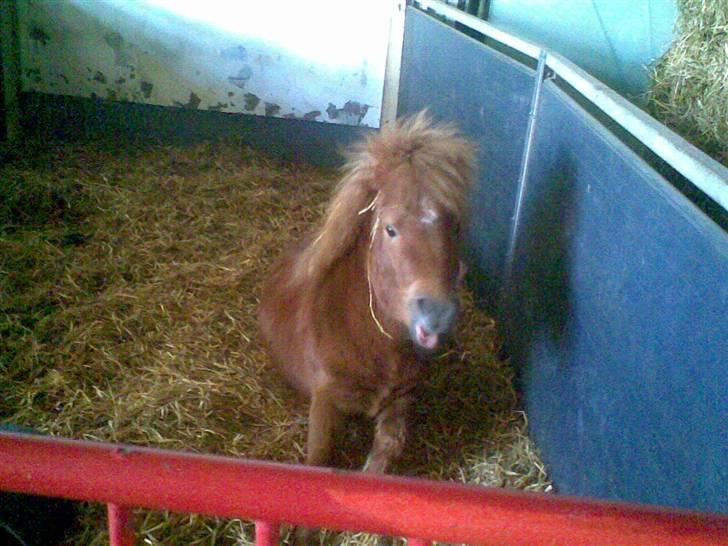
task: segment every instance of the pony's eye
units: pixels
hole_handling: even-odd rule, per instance
[[[392,225],[386,225],[385,230],[387,234],[390,238],[393,238],[397,236],[397,232]]]

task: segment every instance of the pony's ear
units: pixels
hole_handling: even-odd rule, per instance
[[[328,207],[321,227],[315,232],[314,237],[301,254],[294,270],[294,278],[311,278],[324,273],[355,244],[365,224],[367,224],[371,216],[369,212],[373,208],[377,193],[374,183],[374,170],[369,165],[361,165],[351,168],[341,181]]]

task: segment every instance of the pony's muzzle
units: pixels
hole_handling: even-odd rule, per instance
[[[435,349],[438,345],[443,334],[448,333],[452,327],[458,310],[457,299],[443,299],[427,297],[414,297],[409,303],[411,322],[411,338],[420,346],[429,350]]]

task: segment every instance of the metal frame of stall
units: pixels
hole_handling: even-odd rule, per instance
[[[667,546],[702,546],[728,542],[728,516],[556,496],[417,479],[359,473],[137,447],[125,445],[50,438],[28,434],[0,433],[0,488],[35,495],[57,496],[107,504],[109,533],[111,546],[131,546],[136,543],[133,507],[195,513],[256,521],[256,546],[272,546],[278,543],[280,525],[285,523],[309,527],[361,531],[408,538],[409,546],[423,546],[433,541],[474,544],[523,545],[581,544],[617,546],[656,544]]]

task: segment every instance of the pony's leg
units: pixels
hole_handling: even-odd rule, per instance
[[[376,425],[373,445],[364,467],[365,471],[376,473],[384,473],[391,462],[401,455],[406,439],[407,419],[412,400],[409,396],[396,399],[376,416]]]
[[[330,394],[324,389],[318,389],[313,393],[309,410],[309,416],[306,461],[306,465],[325,466],[330,464],[332,443],[334,432],[341,419],[340,412],[333,403]],[[318,542],[318,529],[298,527],[293,536],[293,545],[298,546],[315,546]]]
[[[325,390],[321,389],[314,392],[309,410],[306,464],[317,466],[325,466],[330,463],[333,434],[340,419],[340,412],[333,403],[330,394]]]

